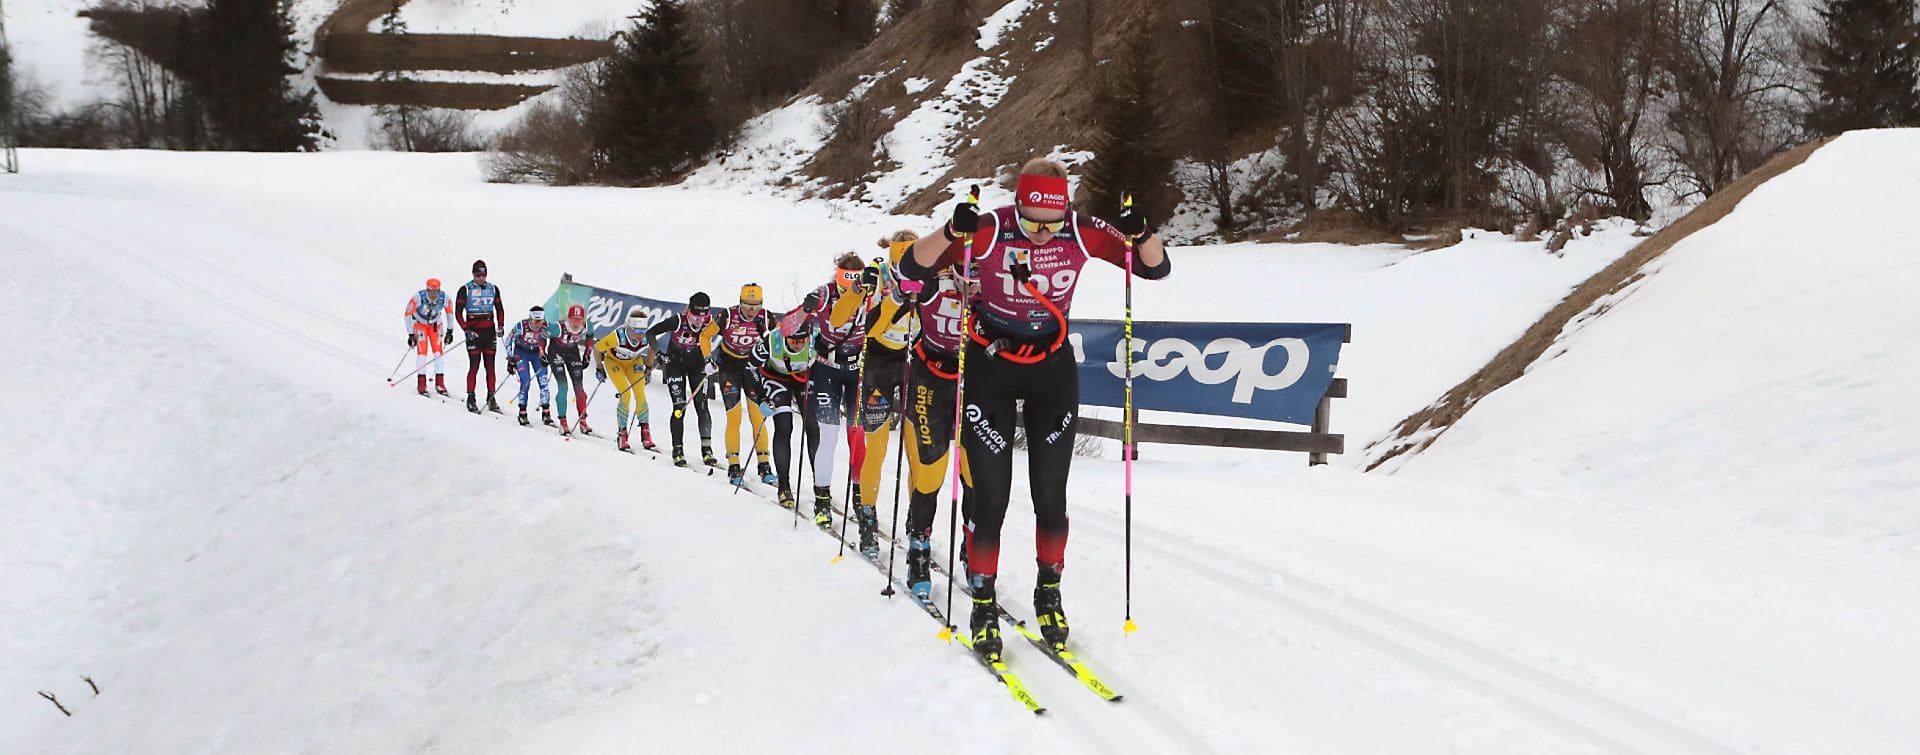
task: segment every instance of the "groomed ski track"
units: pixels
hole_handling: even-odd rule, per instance
[[[515,317],[549,292],[568,251],[403,253],[432,234],[385,224],[393,249],[363,251],[377,233],[273,225],[294,215],[209,209],[196,201],[237,196],[224,185],[166,201],[167,178],[99,179],[92,165],[17,188],[1,183],[0,250],[15,305],[48,319],[55,337],[96,344],[104,332],[140,370],[110,369],[71,354],[27,354],[6,377],[16,403],[76,373],[97,378],[60,415],[78,426],[10,430],[0,439],[53,476],[95,474],[106,460],[140,475],[194,474],[142,499],[170,515],[101,511],[95,569],[169,563],[138,581],[82,569],[48,577],[119,585],[71,604],[67,623],[14,628],[0,678],[30,684],[84,661],[113,693],[77,706],[89,729],[60,729],[34,701],[0,709],[0,749],[97,751],[267,748],[609,751],[636,747],[842,751],[851,743],[927,737],[966,752],[1274,752],[1454,750],[1521,752],[1903,751],[1920,735],[1898,698],[1843,705],[1759,664],[1845,639],[1897,658],[1912,645],[1843,620],[1868,603],[1884,628],[1914,627],[1913,576],[1809,549],[1782,556],[1726,540],[1611,522],[1600,504],[1528,511],[1566,494],[1299,470],[1290,457],[1141,463],[1134,535],[1136,635],[1121,635],[1119,465],[1082,459],[1076,469],[1067,599],[1078,653],[1128,700],[1101,702],[1010,633],[1009,662],[1050,714],[1034,721],[901,596],[878,597],[885,581],[853,556],[833,566],[834,541],[764,500],[604,444],[559,442],[552,429],[487,420],[384,382],[403,347],[398,306],[426,273],[456,284],[467,259],[488,256]],[[1003,598],[1017,615],[1030,616],[1032,518],[1018,490],[1005,537]],[[188,572],[179,559],[226,547],[302,589],[262,592]],[[315,620],[303,606],[373,594],[380,598],[329,618],[333,632],[284,633],[271,643],[178,642],[177,636],[283,630]],[[297,686],[283,701],[224,690],[251,672]],[[163,555],[142,551],[143,528],[206,527]],[[667,205],[648,220],[667,223],[708,197],[647,193]],[[695,276],[760,278],[780,298],[779,270],[819,268],[809,259],[767,274],[726,271]],[[754,200],[768,235],[801,212]],[[1732,620],[1772,621],[1776,635],[1714,634]],[[651,387],[656,441],[667,447],[665,390]],[[174,588],[198,609],[173,613],[159,597],[125,597]],[[590,412],[611,437],[612,402],[604,390]],[[462,399],[465,354],[454,353],[447,382]],[[891,514],[892,459],[879,506],[884,530]],[[674,245],[697,245],[697,232],[668,227]],[[95,491],[103,502],[125,497],[117,481]],[[1868,664],[1858,656],[1825,658],[1845,670]],[[935,530],[944,555],[947,494]],[[163,705],[175,695],[196,695],[196,706]],[[700,281],[722,303],[733,288]],[[1770,616],[1746,604],[1795,607]]]

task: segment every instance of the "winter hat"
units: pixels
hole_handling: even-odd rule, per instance
[[[475,260],[471,269],[471,273],[475,275],[480,275],[487,274],[488,270],[486,263],[482,260]]]
[[[439,290],[441,287],[441,281],[437,278],[430,278],[426,280],[426,287],[430,290]]]
[[[569,307],[567,311],[567,317],[570,319],[585,319],[585,309],[582,305],[574,304]]]
[[[688,303],[690,308],[695,309],[706,309],[710,307],[710,298],[708,294],[704,292],[697,292],[690,297]]]
[[[740,303],[746,305],[759,305],[763,303],[763,295],[762,288],[756,283],[750,283],[743,286],[740,293]]]

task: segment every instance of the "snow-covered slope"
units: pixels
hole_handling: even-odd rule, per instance
[[[715,190],[552,189],[480,184],[471,156],[26,152],[27,174],[0,178],[0,290],[36,328],[0,367],[0,490],[12,515],[1,536],[0,752],[731,751],[841,752],[864,745],[963,752],[1905,752],[1920,738],[1906,702],[1920,695],[1919,557],[1855,549],[1810,530],[1764,547],[1653,509],[1622,521],[1631,486],[1535,489],[1528,478],[1461,469],[1457,479],[1306,468],[1300,456],[1146,448],[1135,478],[1133,607],[1141,632],[1121,633],[1124,538],[1121,466],[1105,458],[1076,461],[1067,599],[1079,647],[1129,701],[1104,705],[1016,642],[1011,658],[1054,715],[1030,718],[910,606],[878,597],[880,578],[775,507],[662,463],[468,414],[382,383],[403,352],[400,305],[428,274],[456,282],[474,257],[488,258],[513,311],[544,297],[564,270],[587,282],[666,297],[706,288],[723,304],[749,278],[767,285],[776,306],[822,278],[833,253],[926,222]],[[1615,228],[1556,259],[1529,245],[1484,238],[1436,252],[1328,247],[1175,250],[1175,278],[1138,290],[1143,318],[1338,319],[1358,323],[1345,365],[1355,396],[1336,405],[1336,429],[1384,427],[1456,381],[1630,241]],[[1027,610],[1029,503],[1015,495],[1002,593],[1014,610]],[[1080,313],[1116,314],[1118,276],[1087,279]],[[35,690],[54,691],[76,714],[62,718]]]
[[[1820,532],[1895,553],[1920,554],[1920,519],[1912,504],[1920,485],[1914,426],[1920,418],[1920,339],[1913,326],[1912,295],[1920,286],[1910,211],[1920,200],[1920,129],[1852,133],[1814,152],[1807,162],[1754,191],[1727,218],[1677,244],[1628,289],[1604,302],[1605,315],[1581,318],[1524,378],[1486,398],[1409,470],[1522,478],[1547,486],[1617,490],[1635,505],[1795,531]]]

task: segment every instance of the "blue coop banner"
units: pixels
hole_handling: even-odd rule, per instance
[[[1134,403],[1138,409],[1245,418],[1309,425],[1332,380],[1349,327],[1344,324],[1136,322],[1133,327]],[[1078,360],[1082,405],[1120,407],[1124,405],[1123,323],[1110,320],[1077,320],[1071,326],[1068,340]],[[655,299],[572,282],[562,284],[544,305],[552,318],[562,317],[569,305],[582,304],[596,339],[623,323],[631,312],[640,312],[649,326],[683,309],[683,302]]]
[[[1247,418],[1309,425],[1333,378],[1349,326],[1341,324],[1135,322],[1133,327],[1134,403],[1137,409]],[[1126,352],[1122,349],[1123,325],[1120,321],[1086,320],[1074,322],[1068,336],[1079,363],[1082,405],[1123,407]]]

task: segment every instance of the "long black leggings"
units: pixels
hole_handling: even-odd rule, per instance
[[[699,385],[704,375],[704,362],[697,354],[685,355],[676,352],[669,355],[665,367],[665,373],[673,409],[670,424],[672,443],[675,449],[683,449],[685,411],[690,399],[698,418],[698,430],[703,448],[711,445],[712,425],[712,414],[704,390],[697,396],[688,395],[693,387]]]
[[[928,538],[938,509],[938,499],[946,477],[955,420],[956,380],[937,376],[922,359],[915,358],[909,367],[905,402],[906,430],[902,442],[910,445],[911,485],[910,504],[906,527],[909,537]],[[952,359],[945,359],[935,366],[950,374],[957,368]]]
[[[778,482],[778,490],[791,491],[792,433],[794,417],[799,414],[808,420],[803,423],[807,434],[812,435],[811,414],[803,415],[806,382],[789,377],[781,378],[767,377],[763,374],[760,378],[763,396],[759,399],[764,401],[772,412],[773,433],[772,448]]]
[[[1022,401],[1028,450],[1029,481],[1036,522],[1036,555],[1038,562],[1062,569],[1068,532],[1067,486],[1076,434],[1075,421],[1079,400],[1078,376],[1072,349],[1061,348],[1032,366],[989,355],[976,344],[968,344],[964,380],[963,469],[973,496],[967,542],[969,571],[974,574],[997,575],[1000,535],[1011,493],[1013,438],[1016,401]]]

